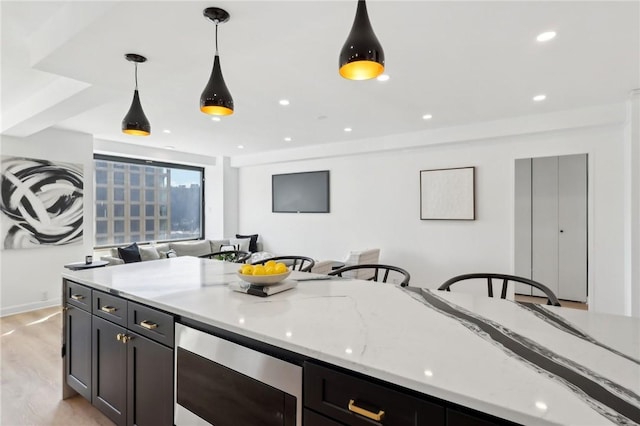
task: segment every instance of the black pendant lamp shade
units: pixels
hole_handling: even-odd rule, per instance
[[[200,97],[200,109],[203,113],[211,115],[224,116],[233,114],[234,110],[234,102],[224,80],[221,69],[217,43],[217,32],[218,24],[229,21],[230,15],[225,10],[218,8],[212,7],[204,10],[203,15],[214,22],[216,26],[216,48],[213,67],[210,78]]]
[[[382,47],[373,30],[368,15],[365,0],[359,0],[356,14],[352,28],[346,41],[342,48],[339,59],[339,71],[341,76],[347,79],[354,80],[366,80],[374,78],[383,73],[384,69],[384,53]]]
[[[137,54],[126,54],[125,57],[128,61],[134,62],[135,66],[135,88],[132,102],[129,110],[122,122],[122,132],[128,134],[138,136],[148,136],[151,131],[149,120],[146,117],[142,108],[139,96],[137,84],[137,64],[147,61],[145,57]]]

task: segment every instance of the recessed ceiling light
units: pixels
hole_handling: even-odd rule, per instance
[[[541,94],[533,97],[533,101],[539,102],[545,100],[547,95]]]
[[[163,132],[163,133],[170,134],[171,132],[172,131],[168,129],[164,129]]]
[[[286,99],[281,99],[279,102],[280,105],[285,106],[289,105],[290,103],[290,101]]]
[[[168,145],[163,148],[170,150],[175,150],[175,146]]]
[[[550,32],[544,32],[538,35],[536,39],[536,40],[540,42],[544,42],[549,41],[556,37],[556,32],[552,31],[548,31]]]
[[[240,149],[244,149],[244,146],[242,145],[238,145],[237,148]]]
[[[217,122],[221,121],[221,118],[216,116],[215,116],[211,118],[211,120]]]
[[[382,82],[387,81],[389,80],[390,76],[386,74],[382,74],[376,78],[377,80]]]
[[[290,137],[286,137],[285,136],[284,141],[288,142],[292,141],[292,138]]]
[[[434,117],[430,114],[426,114],[422,116],[422,119],[425,120],[429,120],[433,118]]]
[[[347,132],[351,132],[352,130],[352,128],[348,127],[344,128],[344,131]]]

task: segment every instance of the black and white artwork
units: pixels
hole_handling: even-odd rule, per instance
[[[10,156],[1,156],[0,208],[2,213],[0,217],[0,233],[3,249],[13,249],[81,243],[83,234],[83,172],[82,165]]]

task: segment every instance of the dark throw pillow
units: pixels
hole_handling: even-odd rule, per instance
[[[135,242],[130,245],[126,247],[122,248],[118,248],[118,252],[121,259],[126,263],[131,263],[140,262],[141,258],[139,250],[137,245]]]
[[[257,246],[257,242],[259,234],[245,235],[236,234],[236,238],[240,239],[243,238],[250,238],[249,251],[253,253],[254,253],[258,251]]]

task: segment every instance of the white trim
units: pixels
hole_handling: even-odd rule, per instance
[[[0,308],[0,317],[33,311],[48,307],[61,306],[61,298],[57,298],[44,301],[30,303]]]

